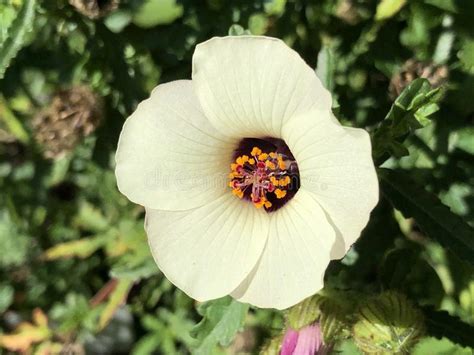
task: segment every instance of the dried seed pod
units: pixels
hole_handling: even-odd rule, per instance
[[[413,59],[410,59],[405,62],[400,71],[393,76],[390,82],[389,90],[391,98],[394,99],[402,92],[404,88],[414,80],[418,78],[426,78],[433,87],[438,87],[444,84],[448,79],[448,69],[446,65],[436,65],[432,63],[421,62]]]
[[[104,16],[118,8],[119,0],[69,0],[70,5],[72,5],[78,12],[87,17],[92,19],[96,19]]]
[[[59,158],[74,148],[80,140],[92,133],[98,125],[102,116],[103,107],[102,102],[88,87],[82,86],[79,86],[68,89],[59,91],[53,98],[50,106],[43,110],[34,118],[32,124],[36,141],[43,147],[45,157],[50,158]]]

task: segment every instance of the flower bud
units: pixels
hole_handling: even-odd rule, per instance
[[[318,295],[314,295],[314,296],[307,298],[298,304],[294,306],[288,311],[287,315],[287,319],[289,326],[293,329],[298,330],[302,328],[315,322],[319,317],[321,313],[320,310],[320,306],[322,301],[322,297]]]
[[[298,331],[296,331],[290,328],[286,331],[282,342],[280,355],[316,354],[326,354],[330,347],[325,346],[323,342],[323,337],[319,323],[314,323],[314,324],[306,326]]]
[[[422,313],[412,305],[412,304],[405,296],[398,293],[389,291],[365,302],[358,311],[356,322],[353,327],[353,337],[359,349],[368,354],[392,354],[407,353],[423,334],[425,329]]]

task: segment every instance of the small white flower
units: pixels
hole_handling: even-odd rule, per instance
[[[315,73],[296,52],[277,39],[265,37],[242,36],[214,38],[197,46],[193,58],[192,80],[181,80],[159,85],[126,121],[121,134],[116,157],[116,173],[119,189],[132,201],[146,207],[146,229],[154,259],[167,278],[190,296],[200,301],[218,298],[229,294],[236,299],[261,307],[286,308],[315,293],[323,287],[323,276],[330,260],[343,257],[368,222],[370,212],[378,202],[378,184],[372,159],[370,139],[364,130],[341,126],[331,112],[331,95],[321,84]]]

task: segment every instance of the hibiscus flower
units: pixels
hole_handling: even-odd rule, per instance
[[[193,57],[192,80],[181,80],[159,85],[125,122],[120,138],[116,158],[116,173],[119,190],[132,201],[146,207],[145,226],[151,250],[158,266],[170,281],[194,299],[204,301],[230,295],[236,299],[259,307],[284,309],[321,290],[326,268],[331,259],[341,258],[358,238],[378,200],[378,183],[372,158],[370,138],[365,130],[341,126],[331,111],[332,98],[315,74],[299,55],[278,39],[254,36],[214,38],[197,46]]]

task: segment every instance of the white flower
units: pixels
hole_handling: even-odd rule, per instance
[[[116,173],[119,189],[132,201],[146,207],[146,228],[152,253],[159,267],[171,282],[195,299],[202,301],[218,298],[229,294],[236,299],[261,307],[284,309],[315,293],[323,287],[323,276],[330,260],[343,257],[368,222],[370,212],[378,201],[378,184],[372,159],[370,139],[364,130],[341,126],[331,112],[331,95],[321,84],[315,73],[296,52],[277,39],[265,37],[242,36],[214,38],[197,46],[193,58],[192,80],[181,80],[159,85],[126,121],[118,144]]]

